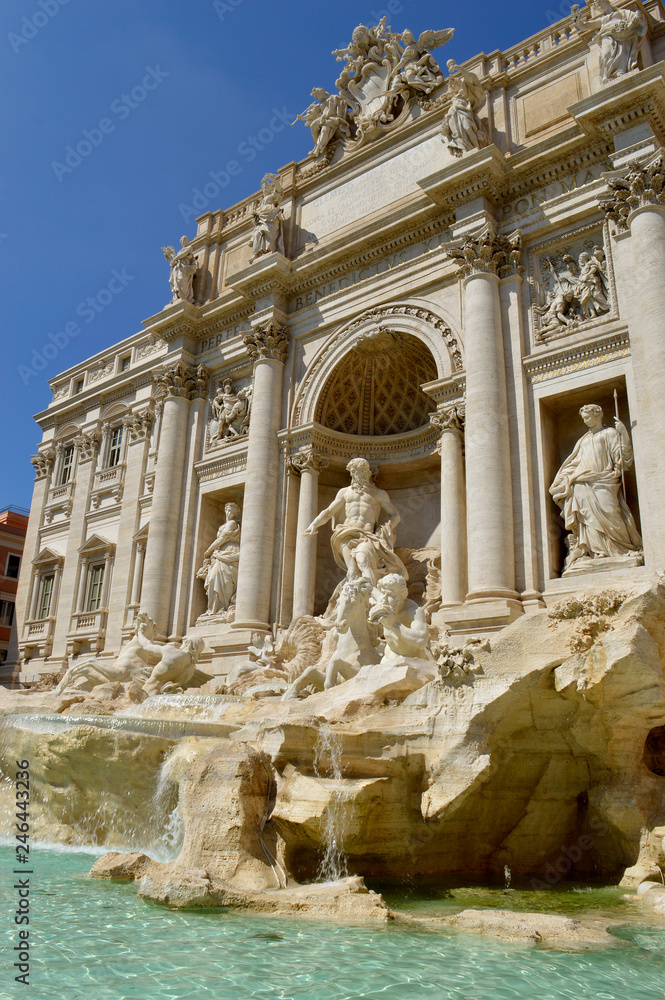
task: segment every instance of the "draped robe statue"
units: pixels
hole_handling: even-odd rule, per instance
[[[564,573],[583,557],[593,558],[620,557],[641,554],[642,541],[622,491],[622,472],[633,465],[633,450],[627,430],[621,421],[615,418],[615,428],[603,426],[603,408],[593,404],[582,406],[580,413],[589,430],[577,443],[573,451],[560,468],[550,489],[553,499],[561,507],[565,525],[571,535],[569,553],[564,566]]]

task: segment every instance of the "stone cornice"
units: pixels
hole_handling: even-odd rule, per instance
[[[369,437],[350,435],[328,429],[317,423],[312,423],[288,430],[280,431],[278,436],[282,453],[289,459],[310,448],[329,459],[331,465],[337,468],[343,467],[353,457],[362,456],[372,463],[400,464],[436,454],[440,430],[429,423],[418,429],[401,434]]]
[[[597,335],[592,339],[565,344],[558,343],[555,351],[539,352],[523,359],[523,368],[529,383],[535,384],[622,358],[630,355],[630,342],[627,330],[623,324],[601,336]]]
[[[452,161],[448,160],[441,169],[417,182],[425,194],[436,204],[442,206],[456,206],[483,196],[496,204],[500,197],[500,192],[507,167],[506,157],[494,144],[466,154],[459,159]]]
[[[611,137],[646,120],[661,143],[665,135],[665,62],[660,62],[636,73],[624,76],[569,108],[571,114],[588,136]]]
[[[247,267],[226,277],[226,284],[247,298],[255,300],[276,291],[287,296],[291,288],[293,267],[291,261],[286,259],[282,254],[275,252],[258,258],[254,263]]]

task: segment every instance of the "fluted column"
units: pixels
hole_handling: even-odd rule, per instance
[[[164,406],[144,568],[144,579],[141,606],[155,621],[158,635],[164,637],[170,634],[170,614],[179,532],[190,400],[207,391],[208,373],[203,366],[193,369],[180,362],[174,367],[158,376],[156,382],[164,397]]]
[[[463,427],[461,411],[456,408],[432,415],[431,422],[442,430],[439,446],[441,458],[441,598],[443,606],[460,604],[464,602],[467,591],[467,543],[465,478],[463,448]]]
[[[281,404],[284,368],[288,346],[288,331],[272,321],[257,327],[243,339],[254,362],[253,402],[248,438],[248,448],[235,619],[234,628],[268,628],[270,610],[276,526],[279,459],[278,431],[281,423]]]
[[[515,551],[506,375],[499,288],[500,279],[520,269],[521,237],[517,234],[509,239],[496,235],[487,226],[483,232],[466,240],[460,247],[449,247],[447,254],[460,262],[464,288],[466,393],[466,487],[468,566],[468,600],[515,599]]]
[[[630,231],[633,265],[625,279],[633,285],[635,309],[630,329],[631,353],[636,380],[639,411],[635,432],[636,469],[646,565],[652,569],[665,569],[665,520],[662,514],[663,483],[665,479],[665,311],[665,156],[660,152],[645,161],[636,162],[623,170],[604,175],[612,194],[600,204],[618,232]]]
[[[300,488],[298,510],[293,601],[293,618],[313,614],[315,600],[317,536],[308,536],[304,533],[318,513],[318,485],[320,472],[329,465],[329,461],[311,447],[290,458],[291,465],[300,475]]]

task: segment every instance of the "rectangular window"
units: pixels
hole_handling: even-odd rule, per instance
[[[63,450],[59,476],[57,485],[62,486],[70,482],[73,467],[74,451],[74,446],[70,445]]]
[[[14,602],[1,600],[0,603],[0,626],[11,626],[13,622],[15,605]]]
[[[111,433],[109,452],[108,466],[113,467],[119,464],[121,459],[123,428],[121,426],[113,429]]]
[[[131,355],[128,355],[120,359],[120,371],[123,372],[127,371],[130,367],[131,361]]]
[[[79,378],[74,383],[73,390],[73,394],[76,395],[81,393],[83,389],[84,385],[84,378]]]
[[[53,591],[54,583],[54,574],[50,574],[43,577],[41,585],[41,591],[38,612],[38,620],[46,619],[50,614]]]
[[[19,555],[9,554],[7,561],[6,571],[5,575],[10,578],[16,579],[18,578],[21,561],[21,557]]]
[[[7,658],[8,652],[8,650],[4,649],[0,649],[0,664],[4,664]]]
[[[103,563],[91,567],[90,574],[89,592],[87,606],[87,612],[96,612],[101,606],[105,567]]]

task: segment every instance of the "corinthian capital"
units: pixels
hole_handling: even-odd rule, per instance
[[[661,151],[646,161],[633,163],[623,170],[602,175],[610,190],[609,197],[600,200],[600,207],[606,214],[608,220],[614,222],[618,233],[628,230],[631,214],[638,209],[653,205],[665,205],[665,162]]]
[[[155,376],[155,382],[166,397],[182,398],[189,400],[207,395],[209,372],[202,364],[196,368],[191,368],[180,361],[171,368]]]
[[[79,455],[80,462],[91,460],[97,455],[101,442],[101,435],[99,431],[94,430],[90,432],[80,434],[73,440]]]
[[[488,226],[474,236],[468,236],[460,244],[450,244],[446,249],[447,256],[459,263],[461,277],[466,277],[473,274],[486,273],[494,274],[501,278],[523,273],[525,269],[521,264],[522,242],[521,232],[517,231],[508,237],[497,234]]]
[[[286,360],[288,350],[289,336],[288,328],[272,321],[260,325],[244,336],[243,341],[250,355],[255,362],[261,360],[277,360],[283,364]]]
[[[301,474],[306,471],[313,471],[318,473],[324,470],[329,464],[329,460],[310,446],[290,457],[289,462],[291,468],[296,472]]]
[[[36,473],[36,479],[44,478],[48,476],[52,469],[55,457],[55,453],[51,448],[47,451],[41,452],[31,457],[31,461]]]
[[[439,411],[430,415],[430,421],[432,425],[438,428],[443,432],[448,431],[454,431],[463,433],[464,429],[465,407],[452,406],[450,409]]]

